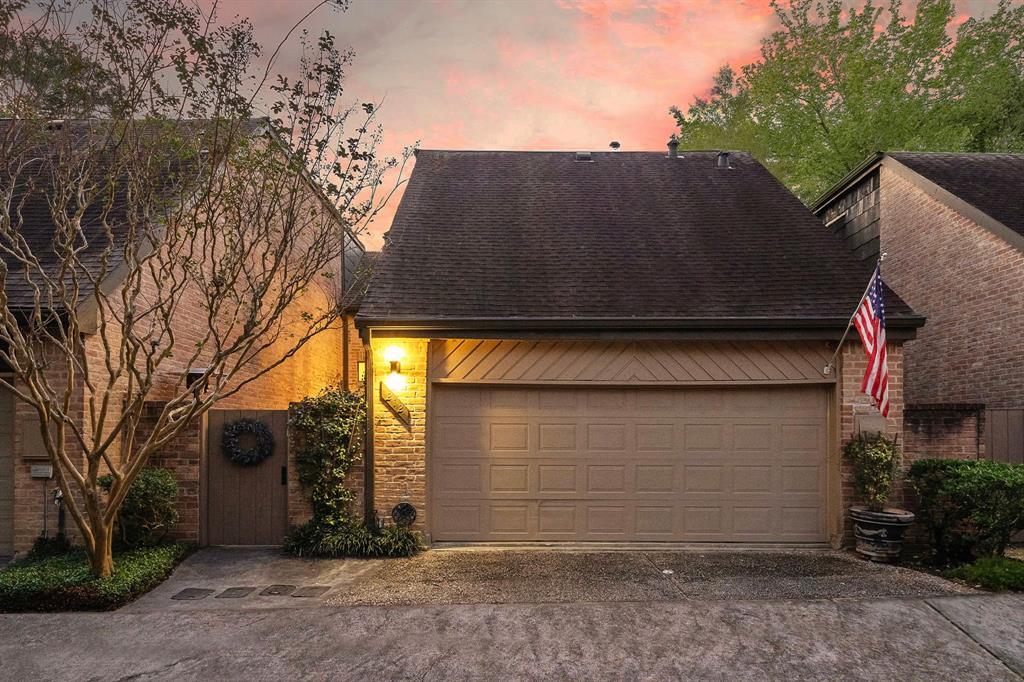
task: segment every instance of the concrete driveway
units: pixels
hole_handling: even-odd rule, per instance
[[[933,597],[971,592],[952,582],[907,569],[868,563],[848,553],[824,551],[554,551],[434,550],[410,559],[379,561],[355,560],[305,560],[286,557],[273,550],[205,549],[188,558],[166,583],[127,608],[130,612],[282,608],[334,605],[390,605],[623,602],[659,602],[689,600],[751,600]]]
[[[1017,680],[1024,671],[1024,603],[1020,597],[981,595],[929,599],[633,602],[561,604],[494,604],[388,607],[130,612],[0,616],[0,659],[5,679],[92,680],[408,680],[526,679],[645,680],[684,679],[715,680]]]

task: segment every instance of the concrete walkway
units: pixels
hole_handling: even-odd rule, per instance
[[[840,680],[1019,680],[1024,671],[1024,598],[1013,596],[985,595],[897,600],[623,602],[619,603],[468,605],[195,611],[121,612],[102,614],[0,615],[0,655],[5,679],[90,680],[220,680],[563,679]]]

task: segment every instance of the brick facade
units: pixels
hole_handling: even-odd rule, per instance
[[[988,407],[1024,407],[1024,356],[1020,352],[1020,340],[1024,333],[1024,252],[924,192],[921,187],[883,165],[881,177],[881,247],[889,254],[885,264],[885,280],[914,310],[928,319],[926,324],[906,347],[907,374],[906,399],[909,404],[980,403]]]
[[[216,404],[218,409],[287,409],[289,404],[348,378],[351,390],[358,387],[356,368],[364,352],[360,339],[348,345],[349,357],[343,360],[344,330],[352,330],[352,317],[348,314],[340,323],[314,337],[285,362]],[[38,420],[32,407],[15,400],[13,444],[13,499],[14,551],[19,554],[29,549],[44,527],[43,491],[48,495],[58,486],[55,480],[33,479],[30,474],[32,464],[48,464],[45,452],[38,445]],[[178,473],[181,489],[177,537],[199,540],[201,457],[205,449],[203,423],[192,424],[151,461],[154,465],[167,466]],[[280,357],[293,343],[287,332],[289,324],[305,324],[299,319],[304,311],[334,305],[341,293],[327,287],[311,286],[295,304],[283,323],[285,331],[273,346],[257,357],[237,377],[238,382],[246,380]],[[210,323],[197,291],[186,289],[178,300],[172,324],[177,349],[191,349],[197,347]],[[180,351],[164,360],[148,397],[152,403],[146,408],[154,420],[162,403],[180,391],[190,353]],[[289,521],[296,524],[308,518],[309,508],[295,476],[289,476]],[[105,359],[100,336],[92,335],[86,338],[85,352],[93,366],[100,367]],[[79,378],[73,391],[72,410],[82,414],[81,424],[88,424],[85,414],[87,390]],[[52,536],[56,530],[56,510],[50,503],[46,508],[46,531]],[[115,385],[107,424],[111,422],[120,403]],[[357,464],[352,483],[362,489],[362,466]],[[69,516],[66,526],[73,538],[78,538],[74,523]],[[74,456],[81,457],[72,443],[66,449]],[[60,386],[60,377],[54,375],[50,384]],[[63,368],[64,358],[58,358],[53,366]],[[201,357],[191,366],[203,367]],[[112,347],[117,348],[117,338],[111,338]],[[115,459],[120,455],[116,449],[110,452]],[[143,433],[149,428],[144,422],[140,427]],[[156,287],[151,280],[143,286]],[[346,375],[346,364],[353,370]],[[342,260],[338,257],[338,275]]]
[[[428,449],[427,431],[429,395],[427,359],[428,341],[423,339],[373,339],[374,383],[372,390],[375,507],[379,514],[387,515],[393,505],[400,501],[409,501],[419,509],[416,528],[429,534],[427,489]],[[880,418],[870,398],[859,391],[866,364],[863,348],[859,343],[847,342],[837,365],[838,378],[834,394],[837,417],[829,453],[830,469],[835,472],[836,484],[830,483],[829,517],[835,543],[839,544],[853,532],[848,526],[846,508],[857,503],[853,491],[851,466],[841,460],[840,446],[863,426],[864,418]],[[390,346],[399,346],[405,354],[400,366],[407,385],[395,392],[411,411],[411,425],[405,425],[380,399],[379,383],[388,375],[389,365],[384,359],[384,350]],[[888,348],[890,377],[890,413],[884,424],[889,435],[903,442],[903,352],[901,343],[890,343]],[[903,504],[904,493],[902,485],[894,496],[893,504]],[[912,462],[909,458],[904,464],[904,469]]]
[[[373,415],[374,501],[377,514],[387,519],[393,506],[402,501],[411,502],[419,511],[415,529],[426,531],[427,490],[426,455],[427,451],[426,438],[428,388],[427,375],[427,351],[429,341],[424,339],[375,339],[372,346],[374,386],[370,387]],[[384,350],[391,346],[399,347],[402,353],[401,368],[405,383],[404,387],[392,386],[392,390],[409,409],[411,418],[408,425],[380,401],[380,383],[387,380],[391,365],[384,360]]]
[[[906,406],[904,415],[904,449],[919,456],[944,459],[984,459],[985,451],[983,439],[985,409],[980,405],[941,404],[937,405]]]
[[[906,413],[904,449],[910,459],[991,456],[985,445],[984,408],[1024,408],[1024,359],[1019,352],[1019,339],[1024,333],[1024,252],[945,202],[929,181],[884,156],[877,167],[851,183],[818,209],[818,215],[839,225],[851,249],[871,263],[881,251],[888,253],[883,267],[885,282],[927,322],[905,346],[906,377],[905,402],[914,407]]]

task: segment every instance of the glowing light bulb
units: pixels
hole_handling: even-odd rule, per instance
[[[400,362],[404,356],[404,352],[402,348],[395,345],[391,345],[384,350],[383,357],[386,362],[391,363]]]

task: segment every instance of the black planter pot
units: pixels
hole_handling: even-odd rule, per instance
[[[888,563],[898,561],[902,547],[904,531],[913,523],[915,517],[913,513],[899,509],[888,509],[878,512],[871,511],[862,506],[850,507],[850,514],[853,520],[857,552],[872,561]]]

